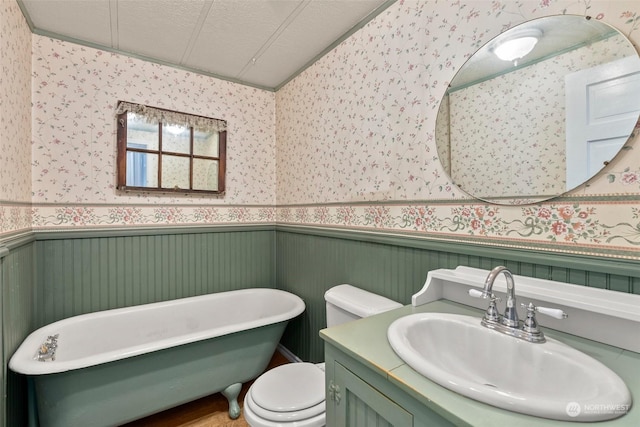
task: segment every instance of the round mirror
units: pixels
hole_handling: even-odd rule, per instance
[[[584,16],[562,15],[541,18],[524,23],[501,34],[478,50],[455,75],[440,105],[435,130],[438,155],[445,170],[456,185],[470,195],[488,202],[507,205],[534,203],[558,196],[582,184],[601,170],[620,150],[631,135],[640,115],[640,59],[635,49],[625,36],[608,24]]]

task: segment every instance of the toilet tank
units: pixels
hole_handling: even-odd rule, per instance
[[[335,326],[347,322],[402,307],[403,305],[397,302],[384,297],[355,287],[347,284],[343,284],[330,288],[325,294],[327,323],[327,327]]]

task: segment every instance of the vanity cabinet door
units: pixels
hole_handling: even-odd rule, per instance
[[[388,426],[405,427],[413,426],[413,416],[408,412],[350,371],[338,362],[334,362],[334,371],[333,380],[329,380],[329,389],[327,395],[327,406],[328,425],[333,425],[337,427],[384,427]],[[329,422],[332,418],[334,423]]]

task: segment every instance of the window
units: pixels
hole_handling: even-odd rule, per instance
[[[117,188],[126,191],[159,191],[166,192],[223,194],[225,187],[226,121],[120,101],[117,108],[117,140],[118,146],[117,171]]]

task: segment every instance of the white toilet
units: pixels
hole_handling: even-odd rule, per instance
[[[270,370],[259,377],[248,390],[244,402],[244,416],[250,427],[316,427],[325,426],[325,385],[324,364],[300,363],[290,363]],[[401,304],[386,298],[349,285],[344,284],[333,287],[325,293],[327,325],[329,327],[343,323],[401,307]]]

